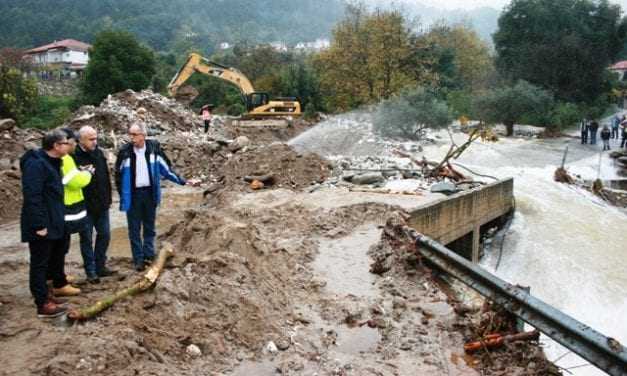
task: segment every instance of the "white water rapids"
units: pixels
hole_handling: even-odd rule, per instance
[[[553,173],[560,164],[565,146],[570,145],[566,166],[568,170],[586,179],[616,179],[615,169],[606,153],[602,155],[599,172],[599,157],[600,145],[580,145],[578,140],[565,138],[550,140],[504,138],[495,143],[476,142],[457,161],[477,172],[502,178],[514,177],[516,214],[506,237],[502,258],[497,270],[498,249],[493,249],[481,262],[482,266],[508,282],[531,287],[531,294],[607,336],[613,337],[625,345],[627,341],[627,214],[624,210],[610,206],[584,190],[554,182]],[[360,113],[332,117],[290,142],[295,148],[317,152],[325,157],[374,155],[394,157],[390,151],[403,145],[378,138],[372,133],[369,114]],[[568,351],[544,336],[543,340],[548,358],[571,373],[575,375],[604,375],[600,371],[572,353],[565,355]],[[424,155],[430,160],[437,160],[448,151],[448,134],[440,132],[437,144],[424,147],[424,153],[413,154],[419,159]],[[455,133],[455,140],[459,144],[468,136]],[[617,147],[612,139],[612,148]]]

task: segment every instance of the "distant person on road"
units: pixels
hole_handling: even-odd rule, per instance
[[[201,109],[201,115],[204,122],[204,133],[208,133],[208,131],[211,121],[212,117],[211,110],[211,105],[206,104],[208,105],[204,105]]]
[[[153,262],[155,255],[155,231],[156,211],[161,199],[161,189],[160,184],[161,176],[180,185],[192,184],[176,174],[171,168],[171,164],[157,140],[146,140],[147,130],[143,123],[134,123],[128,130],[131,142],[122,146],[118,154],[115,166],[115,182],[120,198],[120,210],[126,213],[134,267],[136,271],[143,271],[148,264]]]
[[[612,127],[611,138],[614,139],[618,139],[619,137],[619,126],[621,122],[622,119],[617,114],[613,117],[612,122]]]
[[[608,126],[606,125],[605,124],[600,134],[601,138],[603,142],[603,150],[610,150],[610,142],[611,132]]]
[[[45,134],[42,141],[42,148],[37,150],[30,150],[24,154],[20,160],[20,166],[22,173],[22,182],[23,204],[21,214],[21,240],[28,243],[30,255],[29,287],[35,301],[38,318],[53,318],[61,315],[67,310],[62,306],[63,302],[53,296],[46,282],[48,276],[52,277],[52,285],[56,288],[62,288],[68,284],[64,272],[65,251],[69,238],[66,234],[64,226],[64,191],[62,177],[62,163],[61,158],[68,153],[68,143],[65,133],[60,130],[54,130]]]
[[[581,144],[587,144],[588,142],[589,127],[587,119],[582,119],[580,123],[581,140]]]
[[[624,117],[623,121],[622,121],[620,126],[621,128],[621,143],[620,147],[623,148],[623,147],[627,147],[627,118]]]
[[[589,135],[591,145],[596,145],[597,132],[598,132],[599,125],[597,121],[595,120],[596,121],[592,121],[589,126],[589,130],[590,136]]]
[[[77,164],[82,168],[92,169],[94,174],[90,183],[83,188],[87,212],[87,230],[80,234],[80,241],[81,253],[93,258],[96,277],[106,277],[116,274],[115,270],[109,269],[106,265],[107,259],[106,255],[110,240],[110,224],[109,211],[112,201],[112,193],[109,169],[106,158],[97,144],[97,131],[89,126],[83,126],[79,131],[79,145],[75,152],[74,157]],[[95,246],[93,242],[93,231],[95,227],[96,233]]]

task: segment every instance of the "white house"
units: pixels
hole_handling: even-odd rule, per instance
[[[89,50],[92,46],[86,43],[71,39],[64,40],[55,42],[26,51],[26,56],[30,57],[35,65],[40,67],[49,68],[52,70],[60,71],[63,75],[74,76],[81,73],[85,68],[89,60]]]
[[[326,49],[330,47],[330,41],[327,39],[318,39],[313,42],[298,42],[294,48],[299,51],[320,51]]]

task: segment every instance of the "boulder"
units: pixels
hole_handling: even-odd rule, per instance
[[[15,127],[16,124],[14,120],[12,119],[1,119],[0,122],[0,131],[4,131],[11,130]]]
[[[350,180],[354,184],[364,185],[377,183],[382,182],[385,180],[384,176],[379,172],[371,172],[367,173],[361,174],[355,176]]]
[[[459,190],[456,186],[456,185],[450,182],[444,181],[443,182],[439,182],[432,185],[430,189],[431,193],[441,193],[447,195],[452,194],[458,191]]]

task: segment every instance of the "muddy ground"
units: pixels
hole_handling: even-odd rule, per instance
[[[0,230],[0,375],[255,375],[558,375],[536,342],[517,343],[473,356],[464,354],[463,344],[486,334],[511,330],[513,320],[477,299],[463,302],[440,274],[423,264],[411,241],[401,231],[408,206],[416,205],[416,196],[387,197],[377,193],[351,192],[345,188],[317,186],[331,174],[332,164],[315,154],[299,152],[281,143],[309,126],[281,132],[263,130],[245,137],[226,126],[216,126],[207,137],[196,131],[177,131],[195,116],[151,93],[123,94],[107,99],[99,109],[83,109],[74,127],[98,119],[101,131],[114,131],[108,142],[115,145],[124,135],[115,132],[137,119],[138,105],[148,109],[148,120],[157,123],[170,119],[177,133],[167,133],[167,127],[159,128],[162,140],[175,165],[187,177],[202,177],[201,188],[179,188],[168,183],[158,218],[159,243],[167,241],[174,245],[175,253],[153,290],[119,303],[95,319],[83,323],[37,320],[28,285],[28,251],[20,242],[16,213],[8,214]],[[76,237],[67,261],[67,273],[78,276],[83,295],[69,299],[72,306],[84,306],[131,284],[142,276],[133,271],[124,218],[114,202],[109,265],[121,272],[97,285],[85,284]],[[256,191],[243,179],[246,175],[274,174],[274,183]]]
[[[248,375],[409,375],[422,374],[463,375],[548,375],[548,366],[536,344],[523,343],[476,357],[464,355],[463,342],[476,337],[480,322],[494,312],[459,315],[455,310],[460,303],[442,287],[443,281],[421,263],[413,247],[398,230],[403,220],[401,209],[383,204],[338,204],[322,208],[285,189],[255,193],[233,193],[205,200],[199,190],[169,189],[160,214],[160,240],[173,242],[176,254],[153,291],[120,303],[93,321],[68,326],[61,321],[48,322],[36,319],[28,288],[26,252],[23,245],[5,241],[1,250],[0,277],[0,337],[3,367],[0,375],[54,375],[81,374],[124,375],[141,374],[212,375],[221,374]],[[104,279],[100,285],[79,284],[85,294],[71,300],[72,305],[86,304],[132,283],[140,276],[132,271],[123,217],[114,211],[111,266],[121,271],[118,277]],[[67,267],[72,274],[82,277],[80,258],[75,243]],[[188,353],[191,344],[200,350],[199,356]],[[16,232],[5,225],[2,238]]]

